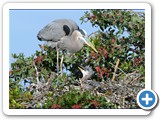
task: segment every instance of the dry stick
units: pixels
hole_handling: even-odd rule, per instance
[[[100,31],[97,31],[93,32],[87,36],[89,37],[94,34],[98,33]]]
[[[40,82],[39,79],[39,73],[37,68],[35,64],[35,62],[33,62],[33,64],[35,68],[36,72],[36,76],[37,84]]]
[[[125,78],[126,79],[128,79],[128,77],[133,76],[135,75],[137,71],[133,71],[135,72],[129,73],[127,74]],[[128,81],[127,84],[127,85],[131,83],[133,80],[132,79]],[[134,78],[134,80],[136,79],[138,78]]]
[[[120,68],[118,68],[120,71],[126,75],[126,73]],[[112,65],[112,67],[115,67],[115,65],[114,65],[110,62],[108,63]]]
[[[140,76],[131,81],[129,83],[133,85],[134,82],[139,79],[143,79],[145,78]]]
[[[63,63],[64,55],[62,54],[60,65],[61,77],[63,74]]]
[[[57,45],[56,45],[57,57],[57,76],[59,72],[59,49]]]
[[[125,97],[122,97],[122,108],[125,108]]]
[[[79,79],[80,83],[81,90],[83,90],[83,87],[82,78]]]
[[[113,76],[111,81],[113,82],[115,80],[116,72],[117,71],[120,60],[118,59],[116,63],[116,67],[115,65]]]
[[[46,86],[53,84],[52,83],[53,78],[55,77],[55,73],[53,72],[51,72],[50,77],[48,80],[48,83],[47,81]]]

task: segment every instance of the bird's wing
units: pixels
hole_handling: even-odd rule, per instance
[[[68,30],[69,28],[69,32],[68,35],[71,35],[72,34],[74,30],[78,30],[79,28],[80,27],[76,24],[77,23],[70,19],[60,19],[58,20],[53,21],[57,23],[58,23],[62,25],[63,25],[63,28],[65,25]],[[67,30],[67,32],[68,32],[68,31]]]
[[[79,29],[78,25],[73,21],[69,19],[61,19],[53,21],[44,27],[43,29],[39,31],[38,36],[41,37],[42,40],[49,41],[57,42],[58,41],[63,37],[67,35],[70,36],[74,30]]]
[[[54,22],[52,22],[47,25],[41,30],[39,31],[38,35],[41,36],[42,39],[46,41],[51,41],[56,42],[60,40],[64,35],[65,37],[65,31],[64,33],[63,26],[62,25],[53,21]]]

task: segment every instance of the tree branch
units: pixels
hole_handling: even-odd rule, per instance
[[[87,36],[89,37],[94,34],[98,33],[100,31],[97,31],[93,32]]]
[[[37,83],[38,85],[40,81],[39,80],[39,73],[37,68],[35,64],[35,62],[33,62],[34,67],[36,72],[36,77]]]
[[[116,63],[116,65],[114,71],[113,76],[111,81],[113,82],[115,80],[116,72],[117,71],[120,60],[118,59]]]

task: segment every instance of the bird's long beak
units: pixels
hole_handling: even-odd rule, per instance
[[[84,71],[81,67],[78,67],[81,72]]]
[[[83,77],[87,74],[85,70],[80,67],[78,67],[81,72],[82,72],[83,76]]]
[[[82,37],[79,38],[82,39],[85,43],[86,44],[92,48],[97,54],[98,52],[94,46],[88,41],[86,40]]]

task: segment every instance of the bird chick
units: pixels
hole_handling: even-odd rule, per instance
[[[79,67],[78,67],[82,73],[83,75],[82,79],[81,77],[80,80],[81,88],[83,88],[83,82],[89,79],[90,77],[91,79],[91,77],[94,73],[94,72],[91,67],[87,66],[85,68]]]

